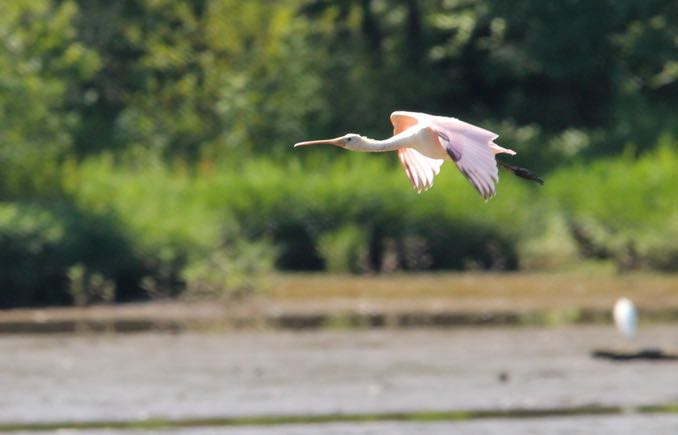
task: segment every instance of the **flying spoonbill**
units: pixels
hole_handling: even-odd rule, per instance
[[[444,161],[452,161],[486,201],[495,194],[495,186],[498,180],[498,164],[520,177],[543,184],[543,180],[531,171],[496,160],[494,155],[503,153],[515,156],[516,152],[493,143],[498,135],[487,130],[451,117],[437,116],[417,112],[397,111],[391,114],[390,119],[394,129],[392,137],[384,140],[377,140],[351,133],[337,138],[299,142],[294,147],[318,144],[331,144],[347,150],[366,152],[379,152],[396,151],[409,179],[417,191],[421,192],[430,188]]]

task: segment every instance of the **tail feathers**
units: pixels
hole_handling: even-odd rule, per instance
[[[516,153],[514,150],[505,148],[498,145],[491,141],[489,145],[494,155],[504,153],[512,155],[516,155]]]
[[[501,161],[497,160],[498,165],[510,171],[515,175],[521,178],[529,180],[534,181],[542,185],[544,184],[544,180],[536,174],[530,170],[523,168],[507,164]]]

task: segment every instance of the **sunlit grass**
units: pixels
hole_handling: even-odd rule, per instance
[[[563,310],[588,308],[609,309],[617,298],[624,296],[631,298],[641,307],[652,310],[678,305],[678,275],[641,273],[623,275],[591,273],[467,273],[454,273],[392,274],[388,275],[365,276],[312,274],[280,274],[271,279],[271,286],[263,294],[274,301],[288,301],[317,302],[335,299],[380,303],[394,303],[406,306],[430,307],[432,302],[441,310],[467,309],[480,311],[501,309],[519,312],[538,310],[563,315]]]
[[[485,203],[452,164],[445,164],[432,189],[419,195],[411,187],[394,155],[327,154],[277,161],[261,158],[246,160],[237,165],[232,162],[203,160],[190,165],[181,160],[171,163],[149,156],[143,164],[103,154],[80,162],[68,161],[63,166],[64,211],[55,214],[55,229],[73,213],[80,213],[82,222],[94,222],[80,244],[69,244],[77,235],[64,233],[58,242],[68,255],[55,262],[65,281],[66,270],[82,260],[100,240],[124,241],[126,247],[110,262],[131,264],[122,272],[97,263],[92,271],[104,273],[106,279],[135,284],[141,279],[169,287],[169,293],[181,292],[186,287],[201,288],[199,281],[209,281],[211,288],[226,281],[234,263],[240,277],[270,269],[274,260],[279,270],[325,270],[366,273],[433,270],[550,271],[603,275],[642,270],[676,271],[678,265],[678,202],[676,198],[678,154],[667,140],[655,151],[634,159],[625,155],[584,166],[564,167],[547,176],[543,188],[502,172],[497,196]],[[43,204],[4,203],[26,221],[48,208]],[[24,224],[1,218],[2,231],[21,248]],[[511,288],[511,278],[502,277],[503,286]],[[46,236],[35,229],[37,243]]]
[[[419,195],[414,192],[396,161],[389,155],[340,155],[332,159],[323,158],[293,159],[277,162],[265,159],[248,160],[238,166],[223,162],[200,163],[195,167],[157,163],[142,167],[114,164],[111,158],[90,159],[72,170],[65,184],[83,208],[115,214],[144,249],[211,249],[224,234],[242,234],[249,238],[267,238],[282,247],[279,255],[315,257],[334,256],[327,260],[348,270],[361,270],[359,250],[375,249],[375,243],[395,243],[400,268],[418,268],[408,263],[407,256],[430,256],[433,268],[491,268],[538,267],[569,269],[588,257],[609,260],[620,268],[674,269],[678,260],[678,248],[669,242],[678,236],[678,202],[673,199],[678,180],[678,155],[667,144],[637,160],[624,156],[582,167],[563,168],[549,175],[543,188],[502,173],[497,196],[485,204],[452,164],[446,164],[432,189]],[[364,244],[345,238],[359,228]],[[289,244],[297,244],[297,250],[289,251]]]

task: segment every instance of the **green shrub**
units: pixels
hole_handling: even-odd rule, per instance
[[[373,156],[349,155],[328,163],[320,159],[278,164],[262,161],[250,161],[236,171],[225,166],[215,178],[215,184],[234,187],[222,196],[230,212],[250,237],[269,236],[280,249],[279,267],[290,269],[318,269],[323,266],[356,269],[382,270],[385,255],[390,251],[396,256],[395,267],[405,269],[462,269],[474,262],[478,267],[515,268],[516,260],[512,242],[520,230],[520,220],[530,212],[523,202],[529,193],[521,181],[509,178],[499,186],[501,195],[485,204],[452,164],[445,165],[432,190],[419,195],[412,189],[401,167],[395,164],[391,155]],[[345,256],[364,257],[361,250],[367,250],[368,264],[359,267]],[[425,258],[415,259],[420,253]]]
[[[528,237],[518,245],[520,268],[526,270],[561,270],[570,268],[581,262],[578,245],[573,238],[569,227],[560,213],[550,213],[543,229],[532,237]]]
[[[581,257],[593,259],[613,259],[621,270],[649,267],[664,270],[676,270],[678,264],[675,260],[678,256],[678,246],[675,242],[678,231],[678,205],[676,190],[678,183],[678,152],[671,148],[669,140],[665,139],[655,151],[645,154],[638,159],[627,155],[556,171],[549,179],[544,193],[558,202],[555,212],[560,214],[566,223],[571,237],[576,242]]]
[[[629,155],[560,169],[547,176],[544,188],[502,173],[497,196],[485,204],[452,164],[446,164],[431,190],[419,195],[414,192],[394,156],[352,155],[320,150],[307,158],[282,162],[250,160],[238,165],[206,161],[192,167],[181,162],[171,165],[147,157],[143,166],[103,155],[80,163],[68,162],[62,167],[64,199],[47,203],[4,203],[0,208],[0,283],[6,291],[0,295],[0,305],[70,303],[77,294],[84,303],[106,300],[112,282],[116,300],[178,295],[185,290],[192,296],[235,297],[251,293],[273,265],[282,270],[328,270],[338,272],[456,269],[576,269],[583,262],[613,262],[621,270],[645,268],[670,271],[678,269],[678,204],[674,190],[678,183],[678,154],[667,140],[660,148],[637,159]]]
[[[144,277],[141,286],[150,297],[164,297],[177,295],[186,289],[191,297],[229,297],[251,293],[271,268],[275,251],[262,237],[255,242],[241,233],[239,223],[232,218],[227,207],[229,195],[228,188],[206,172],[196,174],[181,162],[171,168],[145,154],[144,161],[148,163],[142,167],[132,163],[116,164],[110,154],[76,165],[72,164],[64,186],[83,208],[91,209],[115,218],[126,230],[148,270],[148,276]]]
[[[72,303],[77,306],[83,306],[95,303],[109,303],[114,301],[116,288],[113,282],[105,278],[100,273],[91,273],[83,264],[79,263],[67,269],[68,285],[68,292],[72,299]]]
[[[482,268],[512,269],[518,266],[514,243],[522,230],[521,220],[528,219],[530,190],[522,181],[504,173],[497,197],[486,204],[451,164],[445,166],[433,189],[421,195],[416,194],[393,156],[342,155],[339,159],[325,159],[329,154],[321,152],[305,161],[274,162],[266,160],[249,160],[236,167],[227,163],[201,164],[191,170],[184,165],[147,164],[142,169],[129,164],[116,165],[111,157],[91,159],[71,171],[65,186],[82,207],[115,216],[128,231],[142,255],[157,269],[163,264],[189,264],[193,252],[213,252],[226,234],[247,240],[269,239],[277,249],[277,268],[296,270],[318,270],[325,267],[334,270],[406,270]]]
[[[270,245],[263,241],[255,242],[239,240],[230,243],[220,249],[209,252],[206,257],[196,258],[181,270],[181,276],[187,286],[183,296],[190,298],[202,298],[234,300],[249,296],[262,288],[265,284],[265,275],[272,271],[274,251]]]
[[[355,273],[368,271],[370,269],[368,263],[368,238],[365,230],[354,224],[349,224],[334,231],[329,231],[321,234],[318,238],[318,245],[317,249],[324,261],[325,269],[330,272],[337,272],[342,273],[351,272]]]
[[[116,287],[122,290],[115,295],[119,301],[135,295],[128,289],[133,289],[136,281],[145,273],[143,263],[136,254],[130,242],[115,222],[107,217],[84,212],[64,201],[47,204],[33,203],[0,203],[0,289],[0,306],[8,307],[28,305],[66,304],[72,302],[73,295],[69,293],[69,282],[68,271],[77,264],[103,279],[113,281]]]

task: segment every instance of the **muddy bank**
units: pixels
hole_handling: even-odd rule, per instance
[[[423,305],[420,301],[400,301],[396,303],[337,302],[332,300],[322,303],[316,302],[309,306],[301,302],[281,304],[235,304],[153,303],[70,308],[28,309],[0,311],[0,334],[104,332],[126,333],[152,331],[180,332],[184,331],[262,329],[303,330],[334,329],[411,328],[449,328],[470,326],[553,326],[568,324],[608,324],[612,321],[609,309],[584,307],[547,308],[530,310],[514,309],[475,311],[450,307],[443,303],[439,307],[429,301]],[[641,322],[654,323],[678,322],[678,308],[666,307],[641,310]]]
[[[284,275],[276,277],[266,291],[244,300],[221,302],[202,302],[172,301],[78,308],[23,309],[0,311],[0,333],[101,332],[182,331],[200,330],[271,329],[305,330],[344,328],[448,328],[462,326],[515,326],[530,325],[549,326],[567,324],[603,324],[611,322],[611,309],[617,297],[626,296],[634,300],[639,309],[641,322],[678,322],[678,277],[673,275],[644,275],[518,274],[484,274],[464,273],[372,276]]]

